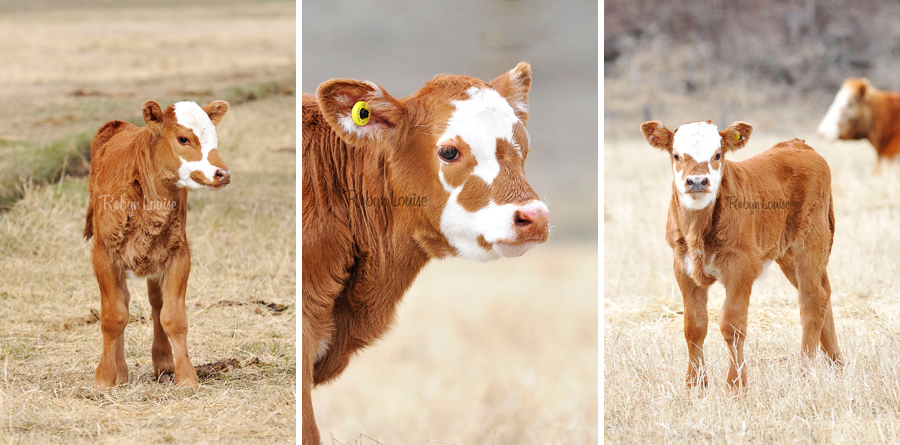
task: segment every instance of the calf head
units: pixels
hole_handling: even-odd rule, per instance
[[[838,139],[849,140],[862,139],[868,137],[871,127],[872,120],[871,109],[868,104],[867,92],[872,88],[867,78],[849,78],[846,79],[817,129],[818,136],[828,140],[834,140]]]
[[[752,126],[743,122],[735,122],[724,131],[720,131],[709,121],[684,124],[673,132],[657,121],[642,123],[641,130],[649,145],[670,152],[673,172],[673,189],[681,205],[688,210],[699,210],[705,208],[715,201],[722,178],[725,153],[736,150],[745,146],[752,131]]]
[[[230,183],[230,171],[218,154],[216,127],[230,108],[226,101],[214,101],[202,108],[194,102],[184,101],[169,106],[163,111],[157,102],[151,100],[144,103],[142,107],[143,116],[151,135],[151,150],[155,163],[162,171],[163,175],[175,179],[176,187],[219,189]]]
[[[403,218],[416,241],[432,256],[454,255],[483,260],[520,255],[549,237],[549,212],[526,180],[524,166],[530,147],[526,128],[531,72],[529,65],[524,62],[488,83],[466,76],[438,75],[410,97],[397,100],[373,82],[336,79],[322,84],[317,91],[319,105],[329,126],[350,146],[380,154],[385,159],[390,197],[385,197],[396,217]]]

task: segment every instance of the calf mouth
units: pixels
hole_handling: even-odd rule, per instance
[[[528,241],[521,241],[513,243],[501,242],[494,243],[493,246],[494,250],[502,257],[517,257],[522,255],[535,246],[542,243],[544,241],[536,240],[532,240]]]

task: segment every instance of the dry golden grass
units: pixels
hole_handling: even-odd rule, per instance
[[[0,212],[0,443],[279,443],[296,441],[296,153],[296,98],[289,92],[247,102],[235,101],[219,129],[220,152],[233,172],[233,184],[218,192],[193,191],[189,196],[188,235],[192,250],[192,269],[186,297],[189,325],[188,347],[194,366],[230,361],[232,367],[201,372],[199,393],[152,381],[150,309],[143,280],[131,280],[131,321],[126,330],[125,353],[131,375],[131,383],[103,392],[91,389],[102,338],[93,311],[99,311],[99,291],[90,264],[90,249],[81,238],[87,201],[86,178],[69,178],[47,186],[23,182],[24,198],[7,212]],[[250,87],[271,82],[293,82],[295,59],[295,2],[254,3],[230,1],[200,6],[174,2],[161,7],[133,1],[110,6],[56,4],[53,12],[17,8],[0,18],[0,79],[0,169],[17,179],[21,171],[14,159],[27,159],[30,149],[96,128],[113,118],[140,121],[140,103],[151,98],[166,104],[185,99],[202,102],[215,98],[242,96],[235,86]]]
[[[732,158],[743,159],[767,149],[777,141],[802,136],[827,159],[832,169],[836,232],[829,268],[837,333],[846,364],[842,369],[833,369],[820,355],[809,373],[801,372],[799,315],[796,292],[777,267],[770,268],[766,285],[751,297],[749,331],[745,348],[750,386],[738,398],[724,395],[724,375],[728,354],[718,328],[719,312],[724,299],[724,287],[716,283],[710,290],[710,327],[705,346],[710,385],[707,390],[688,391],[684,382],[688,356],[682,330],[682,301],[672,271],[672,253],[664,239],[666,213],[671,193],[671,169],[665,154],[648,146],[639,135],[639,122],[634,122],[634,138],[607,138],[605,142],[604,394],[604,439],[611,443],[897,443],[900,439],[900,304],[897,271],[900,248],[900,165],[890,165],[878,177],[870,174],[875,162],[874,150],[866,141],[827,143],[816,138],[809,127],[783,138],[757,130],[748,146]]]
[[[400,305],[393,329],[378,343],[362,351],[334,383],[312,390],[317,421],[325,444],[493,443],[498,444],[592,444],[598,442],[597,252],[593,245],[569,246],[552,244],[543,245],[519,258],[480,263],[458,259],[435,261],[426,267]]]

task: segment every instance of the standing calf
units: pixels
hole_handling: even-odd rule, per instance
[[[302,296],[303,300],[302,377],[303,444],[320,443],[313,413],[310,390],[341,375],[353,353],[377,340],[391,324],[397,304],[428,259],[452,256],[488,260],[503,256],[518,256],[549,238],[549,212],[525,179],[524,164],[530,148],[526,128],[531,72],[529,65],[522,63],[489,83],[471,77],[439,75],[411,96],[397,100],[373,82],[338,79],[327,81],[318,88],[316,97],[304,94],[302,103],[303,233]]]
[[[683,124],[674,133],[657,121],[642,123],[641,130],[649,144],[670,154],[674,179],[666,229],[666,239],[674,252],[674,272],[684,300],[684,330],[689,356],[687,380],[690,385],[707,384],[703,366],[703,344],[708,330],[707,295],[709,286],[719,279],[725,285],[726,296],[721,315],[720,328],[731,354],[726,383],[734,390],[747,384],[743,347],[747,331],[748,306],[752,289],[763,277],[768,266],[775,260],[793,286],[798,289],[802,331],[801,353],[812,360],[819,345],[831,361],[840,362],[840,356],[830,301],[831,290],[826,269],[831,250],[834,231],[830,170],[825,160],[799,138],[782,142],[762,153],[741,162],[728,161],[725,156],[747,144],[752,128],[748,123],[736,122],[720,133],[709,121]]]
[[[197,388],[197,375],[188,356],[186,338],[188,330],[184,299],[190,267],[190,256],[186,232],[187,188],[220,189],[230,182],[230,172],[218,155],[216,127],[229,109],[227,102],[215,101],[202,108],[193,102],[179,102],[163,110],[155,101],[147,101],[141,106],[146,127],[139,127],[123,121],[110,121],[101,127],[91,144],[91,170],[88,183],[89,201],[84,236],[87,241],[93,237],[93,265],[101,295],[101,329],[103,336],[102,354],[95,376],[94,387],[102,389],[128,382],[128,371],[124,353],[124,330],[128,321],[130,295],[126,283],[126,277],[146,277],[154,327],[152,358],[155,374],[162,382],[173,378],[176,384]]]

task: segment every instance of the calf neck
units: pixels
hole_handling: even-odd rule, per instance
[[[456,256],[482,260],[521,255],[535,245],[547,241],[549,212],[525,179],[524,163],[530,148],[526,129],[531,69],[525,62],[488,83],[471,77],[439,75],[411,96],[397,100],[373,82],[338,79],[322,83],[315,96],[303,95],[303,271],[302,398],[304,443],[319,443],[310,396],[311,387],[334,379],[345,369],[352,354],[376,340],[389,327],[399,300],[429,259]]]
[[[706,384],[706,375],[703,371],[703,346],[708,326],[707,303],[708,287],[720,280],[727,290],[719,327],[731,352],[726,382],[734,389],[746,386],[747,380],[743,351],[751,290],[763,279],[767,268],[774,260],[799,293],[802,330],[801,352],[811,360],[820,346],[831,361],[840,362],[830,300],[831,291],[826,269],[831,250],[834,231],[830,170],[824,159],[802,140],[795,139],[781,143],[740,163],[725,159],[730,153],[746,145],[753,128],[748,124],[737,121],[721,133],[709,121],[682,125],[674,133],[657,121],[642,124],[642,133],[651,146],[669,152],[673,173],[672,194],[666,227],[666,239],[674,254],[674,273],[684,300],[684,330],[689,356],[687,380],[690,385]]]

